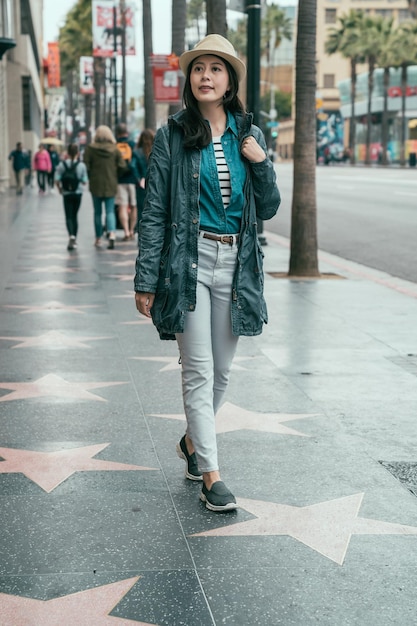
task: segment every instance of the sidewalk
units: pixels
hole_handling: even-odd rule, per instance
[[[95,250],[91,199],[86,193],[80,211],[79,250],[68,253],[61,197],[55,194],[41,198],[31,189],[23,197],[0,198],[0,626],[102,626],[114,624],[149,624],[163,626],[352,626],[416,625],[417,551],[417,286],[327,254],[320,254],[321,280],[290,280],[274,275],[288,271],[288,241],[265,230],[265,288],[270,320],[261,337],[240,339],[227,401],[218,414],[219,451],[223,478],[237,496],[241,509],[229,514],[211,514],[199,500],[200,485],[184,480],[184,463],[176,456],[175,445],[185,431],[176,343],[160,341],[152,325],[136,313],[132,289],[136,242],[122,243],[120,231],[115,250]]]

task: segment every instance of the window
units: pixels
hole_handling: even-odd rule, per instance
[[[388,9],[376,9],[375,12],[375,14],[380,16],[384,18],[391,18],[392,16],[392,10]]]
[[[400,22],[400,23],[405,21],[411,19],[411,15],[409,10],[407,9],[399,9],[398,12],[398,22]]]
[[[328,24],[335,24],[337,20],[337,10],[335,9],[330,9],[326,8],[325,11],[325,23]]]
[[[324,74],[323,77],[323,87],[326,89],[330,89],[335,87],[335,75],[333,74]]]
[[[25,75],[22,79],[22,98],[23,108],[23,131],[32,130],[31,117],[31,78]]]

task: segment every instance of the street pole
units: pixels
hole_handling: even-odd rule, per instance
[[[120,0],[121,25],[122,29],[122,43],[121,41],[122,49],[122,78],[121,101],[121,118],[123,123],[127,123],[126,96],[126,11],[125,0]]]
[[[248,16],[247,41],[247,105],[248,109],[253,115],[253,121],[255,125],[259,125],[260,109],[260,44],[261,22],[261,3],[250,0],[245,0],[246,4],[246,11]],[[257,223],[258,238],[262,246],[267,244],[266,240],[263,234],[263,221],[258,218]]]
[[[118,90],[117,67],[117,9],[115,5],[113,7],[113,70],[114,92],[114,124],[116,129],[118,122]]]

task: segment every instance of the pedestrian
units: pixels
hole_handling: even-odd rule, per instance
[[[117,191],[118,175],[126,170],[125,163],[120,152],[117,147],[115,138],[110,128],[105,125],[101,125],[96,130],[93,142],[86,147],[84,155],[84,162],[86,166],[89,180],[89,187],[92,197],[94,209],[95,247],[101,247],[103,231],[102,209],[104,204],[106,216],[106,225],[109,235],[108,249],[114,249],[116,224],[115,207],[115,198]]]
[[[136,188],[138,181],[138,173],[136,167],[136,159],[133,153],[134,149],[134,142],[130,141],[126,124],[121,123],[116,126],[116,135],[117,145],[126,163],[126,173],[119,175],[116,202],[119,220],[124,232],[123,242],[133,239],[137,221]]]
[[[60,158],[58,154],[54,145],[50,144],[48,147],[48,151],[50,156],[51,162],[51,170],[48,175],[48,184],[51,190],[55,189],[54,188],[55,182],[55,172],[60,162]]]
[[[180,56],[179,65],[186,77],[183,95],[184,109],[168,119],[168,123],[157,131],[150,158],[145,199],[139,235],[139,246],[134,283],[136,306],[140,313],[152,319],[162,339],[177,339],[182,370],[182,389],[187,426],[186,433],[177,445],[177,453],[186,463],[186,478],[203,481],[200,498],[211,511],[228,511],[237,508],[235,497],[220,478],[215,429],[215,416],[223,401],[239,336],[260,334],[267,315],[263,292],[263,255],[257,234],[257,219],[266,220],[276,215],[280,202],[274,167],[267,155],[265,139],[260,129],[251,123],[251,115],[246,113],[238,96],[238,87],[247,70],[230,43],[220,35],[210,34]]]
[[[20,196],[23,192],[24,172],[28,171],[30,167],[29,158],[27,152],[23,150],[22,142],[16,142],[16,148],[10,152],[8,159],[12,162],[12,166],[14,171],[16,184],[16,194]]]
[[[81,203],[84,184],[88,182],[87,170],[85,164],[79,160],[79,150],[77,144],[72,143],[68,146],[67,155],[68,157],[59,163],[55,173],[55,181],[60,193],[63,195],[63,200],[66,223],[69,239],[67,250],[73,250],[77,248],[78,218],[78,213]]]
[[[47,184],[48,176],[52,169],[51,159],[48,151],[42,143],[39,144],[38,151],[36,152],[34,157],[33,168],[37,173],[37,180],[39,188],[39,192],[42,196],[45,193]]]
[[[144,198],[145,194],[145,184],[148,167],[148,163],[154,140],[155,134],[152,129],[147,128],[143,130],[139,136],[134,152],[134,156],[136,159],[136,166],[138,174],[138,181],[136,185],[137,222],[136,231],[138,232],[143,209]]]

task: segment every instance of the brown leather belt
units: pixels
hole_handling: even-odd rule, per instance
[[[238,234],[234,235],[220,235],[213,233],[205,231],[203,231],[199,234],[204,238],[220,242],[224,244],[234,245],[232,244],[234,243],[238,243],[239,239],[239,235]]]

